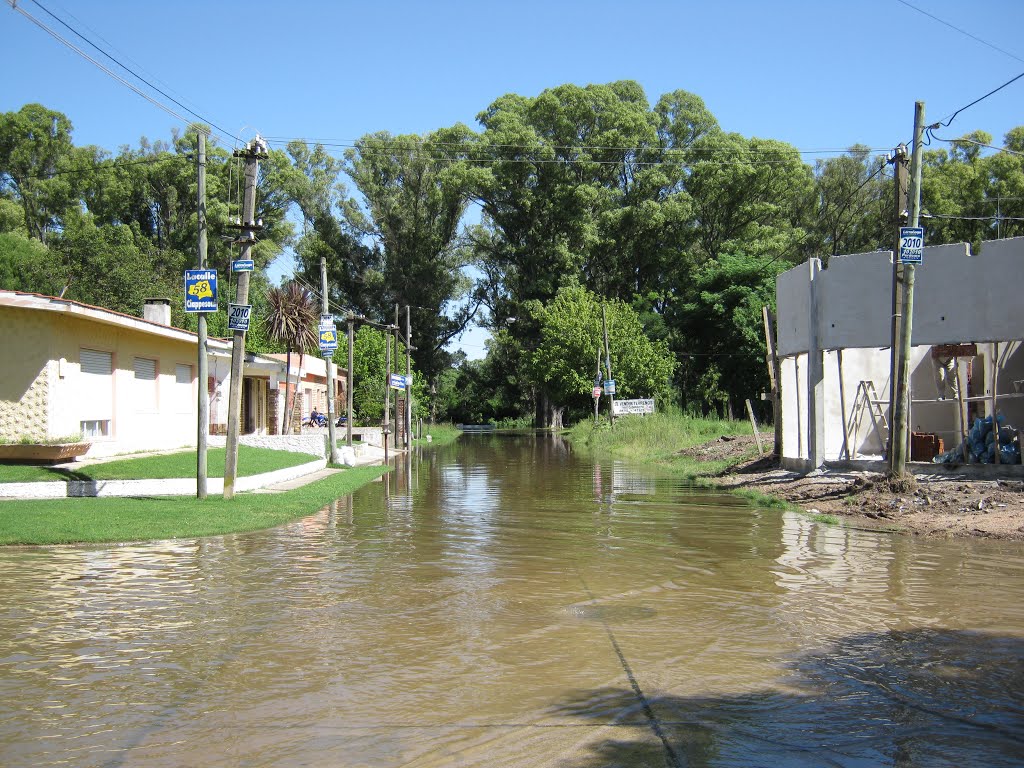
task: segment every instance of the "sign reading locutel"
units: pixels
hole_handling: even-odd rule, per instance
[[[654,399],[634,399],[632,400],[616,400],[613,405],[613,414],[617,416],[621,415],[644,414],[653,414],[655,411],[655,403]]]
[[[201,269],[203,270],[185,270],[184,276],[185,288],[185,311],[190,313],[199,312],[217,312],[217,273],[213,270]]]

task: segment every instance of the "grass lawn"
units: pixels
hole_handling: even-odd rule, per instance
[[[211,496],[204,500],[178,497],[112,498],[65,498],[54,500],[22,500],[0,501],[0,545],[29,545],[98,542],[125,542],[179,538],[189,538],[265,529],[315,513],[326,505],[389,471],[380,465],[344,469],[319,481],[282,493],[243,493],[226,502],[221,496]]]
[[[119,459],[72,468],[59,468],[34,465],[12,464],[0,464],[0,483],[79,480],[166,479],[196,477],[196,450],[187,450],[177,453],[125,459]],[[240,445],[238,460],[238,476],[249,476],[299,465],[316,460],[312,455]],[[208,452],[208,477],[219,478],[224,476],[225,448],[210,448]]]

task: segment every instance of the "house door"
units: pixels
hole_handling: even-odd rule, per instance
[[[246,376],[243,380],[241,428],[242,434],[266,434],[267,428],[267,384],[266,380]]]

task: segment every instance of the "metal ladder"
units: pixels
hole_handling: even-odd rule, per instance
[[[861,380],[858,385],[854,406],[848,426],[848,432],[852,431],[853,437],[853,457],[847,455],[848,459],[856,457],[858,440],[858,435],[865,411],[870,415],[873,427],[879,438],[884,456],[889,436],[889,425],[872,380]]]

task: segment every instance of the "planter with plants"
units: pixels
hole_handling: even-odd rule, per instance
[[[25,436],[14,442],[0,443],[0,462],[53,463],[58,463],[71,460],[86,453],[91,446],[91,442],[83,441],[80,435],[71,435],[41,441],[35,438]]]

